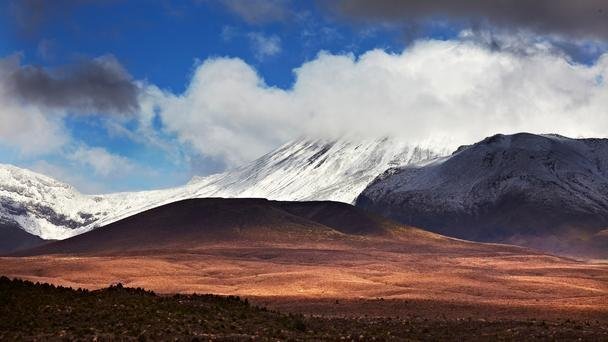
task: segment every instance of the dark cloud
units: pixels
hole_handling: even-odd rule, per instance
[[[128,73],[113,56],[107,55],[72,66],[50,71],[36,66],[20,66],[17,60],[8,71],[4,69],[3,85],[7,92],[14,98],[25,103],[48,108],[61,109],[75,111],[120,114],[134,113],[139,107],[138,102],[139,88]]]
[[[55,0],[51,1],[45,0],[13,0],[10,4],[10,8],[12,16],[16,22],[18,30],[21,33],[29,36],[36,35],[44,26],[57,19],[65,20],[76,8],[86,5],[97,4],[102,4],[110,2],[109,0]]]
[[[290,17],[292,13],[290,9],[290,0],[222,0],[222,3],[230,10],[239,16],[249,24],[262,24],[285,21]]]
[[[327,6],[345,16],[365,21],[385,21],[389,22],[416,21],[432,18],[448,18],[467,21],[471,20],[477,23],[486,23],[503,28],[527,29],[546,34],[556,34],[568,36],[574,38],[591,38],[608,39],[608,2],[604,0],[504,0],[497,1],[485,0],[336,0],[320,0],[323,5]]]

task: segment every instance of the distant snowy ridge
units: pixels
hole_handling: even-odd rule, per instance
[[[447,153],[447,151],[423,146],[412,146],[394,139],[386,138],[377,140],[351,141],[297,140],[286,144],[274,151],[242,167],[222,173],[204,177],[195,177],[186,185],[169,189],[138,192],[128,192],[104,195],[83,195],[70,186],[46,176],[27,170],[8,165],[0,165],[0,221],[15,223],[28,232],[46,239],[64,239],[160,205],[187,198],[214,197],[260,197],[278,200],[332,200],[352,203],[362,190],[377,176],[389,168],[417,164]]]

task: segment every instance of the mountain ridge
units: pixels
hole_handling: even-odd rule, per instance
[[[387,138],[357,142],[301,139],[290,142],[242,167],[222,173],[199,178],[195,177],[186,185],[167,189],[97,195],[82,195],[75,188],[46,176],[12,166],[0,165],[0,217],[16,222],[28,233],[47,239],[64,239],[116,221],[151,208],[187,198],[216,197],[260,197],[278,200],[334,200],[352,203],[367,184],[388,167],[421,162],[445,153],[418,146],[413,147],[395,139]]]

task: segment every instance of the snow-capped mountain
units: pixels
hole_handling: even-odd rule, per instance
[[[602,232],[608,225],[608,139],[571,139],[554,135],[523,134],[497,135],[470,146],[461,147],[450,156],[440,158],[422,165],[412,165],[389,169],[370,184],[357,199],[357,205],[406,223],[448,235],[472,240],[514,243],[571,255],[586,254],[591,245],[599,252],[608,252],[607,239],[600,239]]]
[[[0,165],[0,218],[18,225],[28,232],[46,239],[64,239],[148,209],[181,199],[205,197],[261,197],[279,200],[333,200],[351,203],[370,181],[387,168],[418,163],[447,152],[418,146],[414,147],[394,139],[385,138],[358,142],[344,141],[299,140],[289,143],[243,167],[222,173],[204,177],[195,177],[186,185],[169,189],[138,192],[130,192],[102,195],[83,195],[72,187],[46,176],[8,165]]]
[[[279,200],[331,200],[352,203],[365,186],[381,173],[391,167],[413,164],[448,153],[421,147],[412,147],[405,143],[393,139],[385,138],[378,140],[357,142],[345,141],[316,141],[300,140],[287,144],[243,167],[233,171],[213,176],[193,179],[190,183],[191,186],[198,186],[205,196],[241,197],[261,197]]]

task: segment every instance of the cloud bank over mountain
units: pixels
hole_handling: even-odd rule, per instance
[[[435,141],[454,147],[472,142],[497,132],[508,133],[523,131],[538,133],[557,133],[569,136],[606,136],[608,121],[605,111],[608,106],[608,87],[605,80],[608,75],[608,55],[604,55],[591,65],[577,64],[549,44],[528,45],[525,54],[508,49],[497,49],[464,36],[457,40],[419,40],[398,54],[376,49],[360,55],[321,53],[295,70],[295,81],[292,87],[285,89],[268,85],[252,66],[237,58],[209,58],[197,67],[185,92],[180,95],[152,88],[155,113],[145,117],[160,116],[164,130],[176,135],[180,141],[193,147],[202,154],[223,159],[231,166],[254,158],[285,140],[302,135],[333,138],[345,135],[372,137],[388,135],[401,137],[412,142]]]
[[[67,118],[74,115],[103,115],[103,123],[113,134],[148,145],[187,161],[203,158],[228,167],[234,167],[256,158],[289,140],[302,136],[333,139],[344,136],[372,138],[392,136],[413,144],[439,145],[443,148],[454,148],[496,133],[556,133],[573,137],[605,137],[608,130],[608,117],[604,114],[608,104],[608,53],[589,64],[577,63],[549,41],[526,40],[511,36],[498,48],[475,33],[463,31],[459,37],[449,40],[423,39],[414,42],[398,53],[375,49],[356,55],[351,53],[335,54],[323,52],[294,69],[294,81],[290,87],[278,87],[267,83],[254,66],[239,58],[212,57],[196,64],[184,92],[174,92],[140,80],[134,80],[114,57],[103,56],[79,66],[50,70],[22,65],[18,55],[0,59],[0,141],[26,154],[61,153],[66,161],[73,163],[81,156],[94,175],[111,176],[117,174],[106,167],[116,161],[132,170],[141,170],[127,159],[94,145],[90,146],[77,139],[66,125]]]

